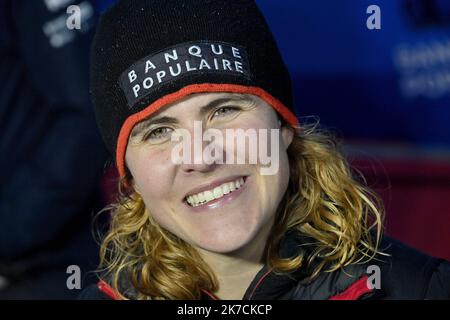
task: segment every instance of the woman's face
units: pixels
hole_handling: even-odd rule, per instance
[[[142,197],[148,211],[161,226],[194,246],[210,251],[221,253],[231,252],[251,243],[262,229],[270,228],[278,206],[287,188],[289,177],[289,167],[286,149],[292,141],[292,131],[284,127],[280,128],[280,122],[274,109],[258,97],[251,95],[239,95],[228,93],[201,93],[192,95],[166,106],[148,119],[135,126],[129,140],[126,153],[126,163],[133,177],[134,188]],[[270,174],[263,174],[261,169],[269,166],[259,161],[250,161],[250,141],[246,140],[244,164],[237,164],[238,152],[242,152],[242,144],[237,143],[237,138],[227,134],[226,129],[234,135],[237,129],[256,131],[256,142],[266,146],[265,151],[277,146],[272,154],[268,153],[273,161],[279,161],[278,170]],[[207,141],[198,133],[199,125],[204,134],[208,129],[217,129],[224,137],[222,152],[216,154],[221,160],[213,161],[204,150],[208,145],[212,146],[219,142],[213,140]],[[187,148],[175,154],[188,155],[189,161],[179,164],[174,157],[173,150],[181,145],[181,140],[171,141],[171,137],[181,129],[185,130],[184,142],[190,143],[193,148]],[[278,137],[270,139],[271,128],[279,132]],[[234,162],[230,163],[230,154],[234,152]],[[262,136],[267,137],[267,142],[263,142]],[[198,153],[198,145],[202,149]]]

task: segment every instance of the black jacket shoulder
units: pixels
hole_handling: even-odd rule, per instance
[[[262,283],[256,292],[255,298],[261,299],[321,300],[344,295],[346,299],[373,299],[382,300],[397,299],[401,300],[450,299],[450,263],[442,259],[433,258],[395,240],[385,237],[382,241],[380,250],[387,255],[379,255],[374,259],[362,264],[354,264],[333,272],[323,272],[311,282],[295,281],[289,277],[267,276],[262,282],[256,277],[253,282]],[[114,294],[107,295],[107,292],[113,291],[104,282],[103,291],[99,289],[99,284],[89,286],[80,294],[79,299],[92,300],[111,300]],[[369,279],[377,273],[380,281],[374,281],[377,285],[369,294],[365,288],[360,287],[361,283],[366,286],[365,278]],[[346,293],[355,291],[355,284],[363,294],[356,296]],[[293,249],[295,242],[287,244],[288,249]],[[260,274],[265,274],[262,269]]]
[[[381,268],[381,288],[379,297],[385,299],[450,299],[450,263],[442,259],[431,257],[395,240],[388,238],[384,238],[381,245],[380,249],[390,256],[379,256],[380,261],[376,261],[372,262]]]
[[[113,299],[99,289],[97,284],[92,284],[87,287],[81,291],[81,292],[77,298],[79,300],[113,300]]]

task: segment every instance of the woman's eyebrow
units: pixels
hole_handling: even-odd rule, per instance
[[[166,116],[159,117],[151,118],[138,123],[133,129],[131,135],[133,137],[140,134],[143,131],[153,125],[158,124],[179,124],[179,120],[177,118]],[[237,96],[233,97],[219,98],[214,100],[210,102],[201,108],[199,113],[202,117],[209,113],[210,111],[214,109],[220,105],[232,102],[254,102],[250,97],[242,96]]]
[[[233,97],[219,98],[210,102],[204,106],[200,108],[200,114],[202,117],[207,114],[212,110],[219,106],[220,105],[232,102],[249,102],[253,101],[252,99],[245,96],[235,96],[237,97]]]
[[[137,136],[138,135],[142,132],[148,128],[153,125],[160,124],[177,124],[179,123],[178,119],[172,117],[164,116],[160,116],[162,117],[153,118],[142,121],[136,125],[133,129],[131,133],[131,137]]]

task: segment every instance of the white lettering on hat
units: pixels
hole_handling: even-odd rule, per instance
[[[213,61],[214,61],[214,65],[216,70],[219,70],[218,62],[216,58],[214,58]]]
[[[176,50],[174,49],[172,50],[173,54],[172,55],[169,53],[165,53],[165,59],[166,63],[169,63],[171,58],[173,60],[178,60],[178,55]]]
[[[213,45],[212,43],[211,48],[213,53],[217,55],[222,55],[223,53],[223,49],[222,45],[218,45],[219,49],[219,51],[216,51],[214,43]]]
[[[171,65],[169,68],[170,72],[173,77],[175,77],[181,74],[181,66],[178,62],[176,65],[177,67],[177,71],[178,69],[177,73],[175,73],[173,72],[173,68]]]
[[[186,66],[186,70],[189,71],[193,71],[197,70],[196,68],[192,68],[190,65],[190,62],[188,61],[185,62]]]
[[[137,76],[135,70],[131,70],[128,74],[129,79],[130,83],[131,83],[137,79]]]
[[[145,69],[145,73],[147,74],[150,68],[151,69],[156,69],[156,66],[149,60],[147,60],[145,66],[146,66]]]
[[[158,86],[165,83],[188,75],[193,73],[198,74],[213,74],[232,75],[249,79],[252,77],[247,53],[245,48],[235,44],[217,41],[193,41],[175,45],[147,56],[143,57],[122,73],[119,79],[119,83],[127,99],[128,105],[131,108]]]
[[[201,70],[205,67],[209,69],[210,71],[211,67],[210,66],[205,59],[202,59],[200,63],[199,69]]]
[[[153,79],[150,77],[148,77],[144,79],[143,84],[144,89],[148,89],[152,87],[154,83]]]
[[[201,48],[198,46],[190,46],[188,50],[189,54],[190,54],[197,57],[202,58],[201,52]]]
[[[243,66],[241,62],[237,61],[235,61],[235,68],[237,72],[241,72],[241,73],[245,72],[243,70]]]
[[[232,47],[232,52],[234,57],[237,58],[242,59],[241,54],[240,56],[240,52],[238,48]]]
[[[157,78],[159,83],[163,82],[162,81],[162,77],[163,79],[166,75],[166,72],[162,70],[162,71],[157,72]]]
[[[140,89],[140,85],[139,84],[135,84],[137,85],[133,86],[133,91],[136,98],[138,97],[138,93]]]
[[[223,59],[223,68],[224,70],[229,69],[230,71],[234,71],[233,70],[231,66],[231,64],[229,60]]]

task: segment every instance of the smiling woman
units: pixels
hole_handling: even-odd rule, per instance
[[[285,124],[279,150],[281,167],[276,175],[260,175],[257,165],[244,165],[190,164],[176,165],[164,160],[168,157],[161,148],[143,144],[128,147],[126,160],[131,173],[126,179],[133,180],[132,194],[123,194],[120,202],[110,208],[113,212],[110,232],[103,243],[102,251],[103,263],[108,269],[114,288],[120,288],[120,279],[132,274],[133,288],[139,288],[131,297],[144,298],[197,299],[205,290],[221,298],[254,298],[255,283],[249,286],[253,279],[261,279],[267,271],[291,274],[302,265],[309,266],[312,277],[323,269],[335,270],[365,257],[370,258],[375,252],[381,217],[375,206],[369,201],[370,193],[352,179],[344,161],[328,138],[305,126],[300,134],[293,136]],[[225,126],[250,127],[277,126],[279,120],[272,108],[263,103],[246,115],[239,115]],[[198,99],[209,99],[210,93],[192,98],[167,110],[182,117],[187,127],[194,117]],[[304,242],[298,242],[306,248],[285,247],[288,251],[293,249],[294,256],[281,256],[278,250],[281,239],[289,230],[299,230]],[[373,217],[374,239],[369,235],[369,215]],[[320,197],[321,184],[328,188],[327,193]],[[290,241],[298,241],[291,233]],[[269,288],[277,283],[266,282]]]
[[[382,236],[382,206],[376,195],[365,186],[362,178],[352,171],[334,138],[314,124],[299,124],[293,108],[290,78],[267,24],[253,0],[124,0],[120,1],[101,18],[93,49],[92,70],[92,89],[99,127],[107,146],[115,157],[120,176],[118,200],[104,210],[111,214],[110,227],[102,241],[100,281],[98,287],[85,290],[83,298],[144,299],[282,299],[450,298],[450,265],[444,261],[426,256]],[[138,78],[137,69],[145,73],[145,60],[164,52],[178,52],[170,59],[179,59],[187,43],[222,43],[248,62],[245,73],[236,70],[204,69],[197,73],[186,72],[137,96],[133,94],[132,84]],[[246,144],[236,143],[244,136],[243,141],[255,139],[256,145],[278,162],[276,170],[263,174],[269,162],[260,157],[254,162],[255,151]],[[188,147],[177,149],[177,135],[181,130],[188,138]],[[216,149],[218,142],[211,137],[224,136],[227,143]],[[228,163],[219,159],[239,158],[242,162]],[[179,162],[173,156],[179,150],[185,161]],[[198,127],[215,134],[195,134]]]

